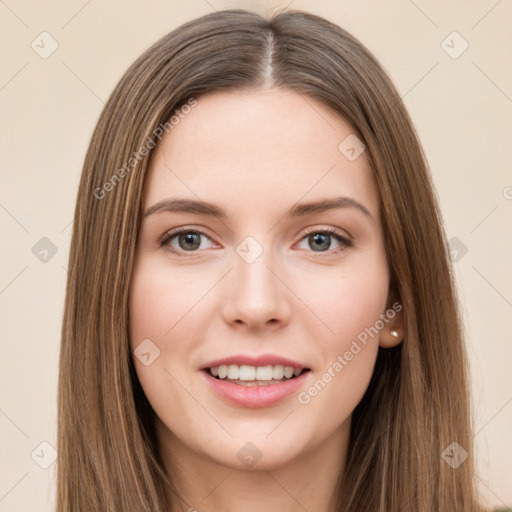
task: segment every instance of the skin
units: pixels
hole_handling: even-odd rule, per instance
[[[331,512],[336,481],[345,464],[352,412],[366,392],[373,370],[379,346],[392,347],[403,339],[402,313],[397,313],[330,382],[308,404],[300,404],[296,394],[271,407],[250,409],[226,403],[207,386],[199,370],[206,362],[236,354],[277,354],[303,363],[311,369],[300,392],[308,389],[350,346],[360,333],[374,324],[396,301],[389,294],[389,271],[380,215],[379,196],[365,153],[351,162],[337,147],[353,131],[347,121],[318,101],[283,88],[242,92],[212,92],[198,98],[198,104],[164,137],[152,154],[143,197],[145,210],[167,197],[180,197],[213,202],[227,211],[224,221],[203,214],[160,211],[142,219],[130,296],[131,350],[148,338],[161,352],[148,367],[134,356],[135,369],[144,391],[157,416],[156,429],[166,470],[175,473],[174,484],[193,511],[295,512],[299,509]],[[352,207],[340,208],[297,218],[287,218],[284,213],[298,202],[316,201],[341,195],[353,198],[370,210],[371,217]],[[158,241],[167,232],[180,226],[203,231],[199,248],[187,251],[195,242],[174,237],[163,248]],[[235,251],[246,236],[253,236],[264,252],[250,264]],[[320,232],[331,227],[353,242],[348,248],[332,237],[318,247],[306,234]],[[263,455],[255,465],[248,469],[236,455],[248,441]],[[399,331],[398,339],[390,334],[391,328]]]

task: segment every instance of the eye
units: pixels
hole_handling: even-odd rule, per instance
[[[301,239],[301,242],[305,240],[309,247],[313,247],[313,252],[326,252],[328,253],[339,252],[352,245],[352,241],[333,228],[326,228],[321,230],[317,229],[309,232]],[[342,247],[337,250],[330,250],[333,238]]]
[[[181,257],[183,252],[196,252],[197,249],[205,249],[203,242],[202,244],[201,236],[211,240],[206,234],[201,231],[188,228],[178,228],[166,233],[159,242],[159,246],[170,248],[168,249]],[[177,242],[174,245],[173,242]]]
[[[159,244],[179,256],[184,256],[184,253],[191,253],[196,252],[200,249],[206,249],[201,239],[203,237],[211,242],[211,238],[200,230],[183,227],[168,232],[160,239]],[[351,240],[333,228],[317,229],[308,232],[301,240],[301,242],[306,241],[313,248],[312,251],[318,253],[337,253],[352,245]],[[339,248],[330,251],[333,239],[338,243]]]

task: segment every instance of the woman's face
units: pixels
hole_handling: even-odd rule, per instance
[[[289,463],[330,441],[347,446],[351,414],[369,385],[379,345],[390,346],[399,342],[388,333],[399,317],[391,307],[388,266],[379,211],[378,193],[362,146],[347,121],[316,100],[282,88],[247,92],[214,92],[200,97],[154,150],[145,184],[144,205],[146,213],[140,229],[130,300],[131,344],[138,379],[157,416],[157,433],[167,448],[227,466],[273,468]],[[299,377],[273,384],[256,378],[280,380],[287,366],[303,370]],[[226,362],[229,380],[216,379],[207,368],[214,366],[223,377],[222,360]],[[313,206],[325,201],[338,203],[336,207]]]

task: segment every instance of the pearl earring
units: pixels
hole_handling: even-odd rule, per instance
[[[391,329],[390,334],[393,336],[397,338],[399,337],[399,335],[397,331],[398,330],[392,330]]]

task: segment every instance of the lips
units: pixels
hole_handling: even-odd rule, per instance
[[[264,354],[256,356],[244,354],[237,354],[225,358],[208,361],[200,369],[201,377],[215,394],[223,400],[233,405],[246,408],[252,408],[269,407],[285,400],[300,389],[310,378],[310,369],[304,363],[282,356],[271,354]],[[273,367],[282,367],[277,373],[288,367],[287,373],[293,368],[295,375],[279,380],[272,379],[268,381],[268,375],[255,381],[248,381],[221,379],[212,375],[212,369],[218,373],[220,368],[233,367],[254,367],[258,369]]]
[[[257,367],[283,365],[281,366],[303,369],[309,369],[305,364],[291,359],[276,355],[270,354],[265,354],[257,356],[253,356],[240,354],[238,355],[234,355],[221,359],[212,360],[203,365],[200,369],[203,370],[208,370],[209,368],[216,367],[223,365],[244,365]]]
[[[237,407],[250,408],[261,408],[275,406],[291,398],[295,394],[311,380],[311,372],[307,371],[299,376],[295,378],[273,384],[262,386],[245,386],[217,379],[211,376],[207,370],[199,372],[200,376],[217,397],[226,402]]]

